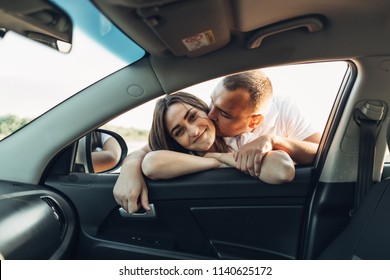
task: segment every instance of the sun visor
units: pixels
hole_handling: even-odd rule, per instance
[[[222,47],[230,41],[230,33],[229,26],[224,7],[223,0],[216,1],[188,1],[178,2],[161,6],[138,8],[137,13],[147,25],[167,47],[174,55],[181,56],[196,57],[213,51]]]

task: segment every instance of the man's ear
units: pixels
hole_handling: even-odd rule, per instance
[[[263,122],[264,118],[264,116],[260,114],[255,114],[257,115],[252,115],[252,119],[250,124],[249,125],[250,128],[254,129],[259,126]]]

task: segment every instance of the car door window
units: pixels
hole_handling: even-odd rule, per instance
[[[348,66],[346,62],[341,61],[337,62],[328,62],[283,66],[266,68],[262,69],[270,79],[272,83],[274,95],[288,96],[295,101],[304,116],[309,119],[316,130],[322,133],[325,127],[330,112]],[[157,98],[144,104],[120,116],[104,125],[102,128],[114,131],[122,136],[125,140],[128,146],[129,153],[142,147],[147,144],[149,130],[151,125],[154,108]],[[210,104],[210,95],[213,89],[222,78],[218,78],[209,81],[191,86],[182,90],[196,95],[200,97],[208,104]]]

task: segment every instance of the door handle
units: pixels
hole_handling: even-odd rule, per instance
[[[154,218],[156,217],[156,213],[155,209],[154,204],[149,204],[149,206],[150,210],[146,210],[146,212],[142,207],[139,211],[132,213],[128,213],[123,207],[119,208],[119,212],[121,216],[121,217],[125,218],[140,219],[147,219]]]

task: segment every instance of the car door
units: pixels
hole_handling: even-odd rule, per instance
[[[80,220],[81,232],[77,258],[108,259],[140,259],[173,258],[184,259],[191,258],[252,259],[293,259],[298,258],[300,239],[305,218],[307,201],[314,167],[300,167],[292,183],[276,186],[263,183],[234,169],[221,169],[202,172],[169,180],[153,181],[147,179],[150,201],[153,207],[151,211],[130,215],[119,208],[112,196],[112,189],[117,178],[116,174],[105,175],[73,173],[68,176],[52,175],[47,179],[46,184],[64,193],[74,204]]]
[[[211,170],[167,180],[151,180],[146,178],[152,210],[147,212],[141,212],[130,215],[118,206],[113,197],[112,191],[119,173],[97,174],[74,172],[67,174],[66,170],[77,148],[75,144],[69,147],[57,161],[68,164],[55,164],[56,172],[49,171],[44,183],[66,195],[74,206],[80,220],[80,233],[78,237],[78,245],[73,257],[77,259],[277,259],[287,259],[316,258],[346,224],[349,220],[348,212],[353,206],[353,183],[332,184],[320,182],[319,177],[332,137],[337,126],[335,120],[340,116],[353,75],[350,69],[340,90],[344,97],[336,100],[333,110],[322,140],[316,162],[311,165],[297,165],[293,182],[280,185],[269,185],[231,168]]]

